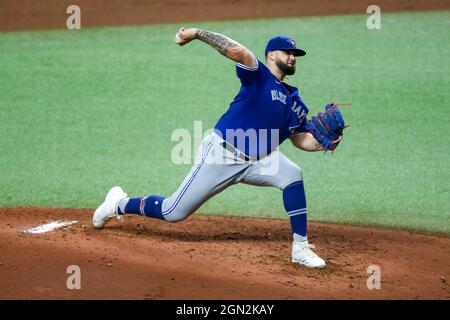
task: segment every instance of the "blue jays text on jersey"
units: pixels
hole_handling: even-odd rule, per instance
[[[251,68],[241,64],[236,65],[237,75],[241,81],[241,88],[229,108],[218,121],[215,127],[214,131],[230,144],[252,158],[262,158],[272,152],[280,144],[292,135],[307,132],[307,121],[306,116],[309,111],[299,94],[298,89],[278,80],[262,62],[258,61],[257,67]]]

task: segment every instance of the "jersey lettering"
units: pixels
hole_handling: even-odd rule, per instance
[[[308,109],[301,99],[296,88],[278,80],[262,62],[258,60],[258,68],[254,70],[249,70],[237,64],[236,71],[242,85],[237,95],[227,111],[221,117],[215,127],[215,132],[220,132],[227,142],[248,156],[253,158],[264,157],[269,154],[280,144],[292,135],[307,131],[306,124],[306,117]],[[231,129],[235,132],[253,130],[256,134],[256,142],[250,143],[246,138],[244,145],[238,143],[238,136],[230,137],[225,133]],[[261,134],[263,130],[267,130],[267,135]],[[276,134],[277,139],[271,139]],[[284,107],[279,107],[279,102]]]
[[[301,121],[306,115],[306,111],[301,105],[297,105],[297,101],[294,101],[292,108],[293,111],[297,116]]]
[[[277,100],[281,102],[286,105],[286,98],[288,97],[279,91],[277,90],[271,90],[272,100],[273,101],[277,101]]]

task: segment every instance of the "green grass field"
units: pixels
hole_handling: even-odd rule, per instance
[[[96,207],[111,186],[119,184],[132,196],[156,193],[167,195],[174,191],[190,169],[190,165],[173,165],[170,156],[175,143],[170,134],[179,127],[193,131],[193,121],[202,120],[204,130],[212,127],[237,93],[239,86],[232,63],[199,41],[180,48],[172,40],[179,24],[95,29],[0,33],[0,149],[0,206]],[[261,59],[267,39],[278,34],[291,34],[309,54],[298,61],[298,72],[287,81],[298,87],[312,113],[317,113],[329,101],[352,102],[352,106],[343,111],[351,127],[347,130],[345,140],[334,154],[304,153],[285,142],[281,150],[303,168],[311,220],[407,228],[450,234],[450,37],[450,11],[407,14],[382,14],[382,30],[367,30],[365,15],[203,23],[197,26],[226,34],[247,46]],[[237,185],[214,198],[200,209],[200,213],[286,218],[279,190]]]

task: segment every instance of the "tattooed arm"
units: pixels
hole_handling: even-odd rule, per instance
[[[194,28],[180,28],[175,38],[175,42],[181,46],[186,44],[195,39],[198,39],[208,44],[217,50],[221,54],[234,61],[249,67],[257,67],[257,61],[253,53],[249,50],[237,42],[221,34]]]

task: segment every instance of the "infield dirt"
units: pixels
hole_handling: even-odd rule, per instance
[[[316,252],[328,261],[327,269],[310,271],[290,262],[291,236],[289,220],[195,216],[176,224],[130,215],[121,223],[115,219],[102,230],[95,230],[91,225],[92,209],[60,209],[25,207],[11,209],[0,209],[2,220],[0,227],[0,299],[450,299],[450,239],[405,231],[355,227],[315,223],[310,223],[310,240],[316,247]],[[45,234],[23,234],[20,230],[55,220],[78,220],[77,224]],[[81,271],[81,290],[69,290],[65,284],[69,276],[66,272],[69,265],[78,265]],[[380,266],[381,273],[381,289],[369,290],[367,286],[367,268],[372,265]]]

